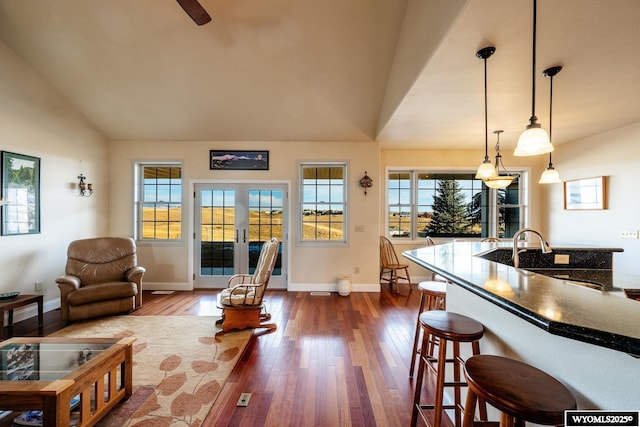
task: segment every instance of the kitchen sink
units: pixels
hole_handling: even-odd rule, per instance
[[[593,262],[591,252],[586,251],[558,250],[554,248],[552,253],[543,253],[540,248],[519,248],[525,250],[519,254],[519,268],[531,272],[566,281],[568,283],[604,291],[613,290],[612,270],[607,268],[593,268],[592,266],[597,264]],[[512,255],[512,248],[500,247],[475,255],[481,258],[506,265],[513,266]],[[557,259],[569,260],[568,263],[557,263]],[[558,259],[558,255],[566,257]]]

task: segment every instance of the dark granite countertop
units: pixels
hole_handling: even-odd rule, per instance
[[[623,289],[640,289],[640,277],[617,273],[605,267],[597,270],[567,268],[563,271],[554,269],[550,272],[545,269],[534,272],[493,261],[478,256],[496,249],[507,250],[512,244],[498,243],[454,242],[402,252],[403,256],[424,267],[441,275],[454,283],[541,328],[553,334],[640,356],[640,302],[626,297]],[[552,244],[554,251],[560,252],[560,248],[596,252],[620,252],[619,248],[597,248],[575,247],[566,245],[556,246]],[[582,281],[593,282],[607,287],[583,286]],[[583,270],[581,278],[575,276],[576,270]],[[557,273],[555,278],[544,274]]]

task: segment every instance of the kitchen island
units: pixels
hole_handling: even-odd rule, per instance
[[[500,249],[510,251],[510,243],[454,242],[407,251],[402,256],[448,279],[454,285],[447,288],[447,309],[467,315],[485,324],[486,332],[480,346],[484,354],[499,354],[519,359],[538,367],[557,378],[574,392],[580,409],[640,409],[640,320],[640,302],[626,297],[623,289],[639,288],[640,284],[634,277],[617,274],[606,266],[595,273],[609,277],[608,282],[603,288],[587,286],[588,280],[576,281],[557,273],[555,278],[541,273],[518,268],[488,259],[487,254]],[[612,253],[617,249],[595,248],[575,248],[584,251],[605,251]]]

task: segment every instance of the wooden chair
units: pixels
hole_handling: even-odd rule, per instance
[[[409,268],[408,264],[401,264],[399,261],[392,243],[386,237],[382,236],[380,238],[380,281],[388,281],[392,291],[399,292],[399,279],[405,280],[409,286],[411,285],[411,281],[408,268]]]
[[[223,333],[233,329],[260,328],[276,329],[276,325],[268,322],[272,316],[266,311],[263,301],[264,294],[270,279],[279,251],[279,242],[277,238],[273,238],[263,244],[254,274],[236,274],[229,279],[228,286],[217,296],[217,306],[223,310],[221,322],[222,330],[217,333]]]

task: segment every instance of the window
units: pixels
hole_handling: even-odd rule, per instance
[[[176,241],[182,239],[182,181],[181,172],[182,168],[180,164],[140,164],[138,170],[138,187],[140,191],[139,196],[137,215],[138,230],[137,235],[139,240]]]
[[[521,180],[522,174],[514,173],[517,177],[508,188],[494,191],[485,186],[481,180],[475,179],[475,172],[446,173],[410,170],[411,171],[388,171],[387,187],[388,237],[412,239],[427,237],[482,238],[492,236],[503,238],[511,237],[522,225],[524,217],[523,213]]]
[[[346,242],[346,196],[345,192],[346,172],[346,163],[324,163],[320,164],[310,163],[303,163],[301,167],[301,230],[300,234],[302,242],[337,242],[342,243]]]

